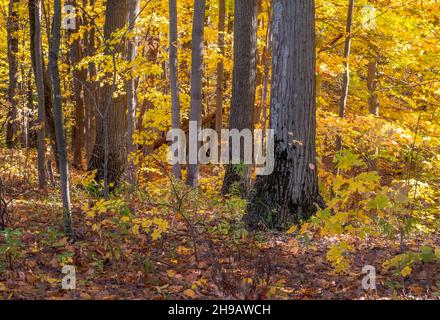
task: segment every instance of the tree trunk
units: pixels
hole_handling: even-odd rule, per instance
[[[217,63],[217,73],[216,96],[216,108],[215,125],[216,131],[220,137],[223,124],[223,106],[224,84],[224,66],[225,44],[225,23],[226,9],[225,0],[219,0],[219,10],[218,33],[218,49],[221,56]]]
[[[176,0],[169,0],[169,54],[170,76],[170,87],[172,102],[172,129],[180,129],[180,107],[179,96],[178,73],[178,56],[177,52],[178,44],[178,28],[177,5]],[[173,165],[173,174],[176,179],[181,179],[181,166],[180,162]]]
[[[229,126],[230,130],[236,129],[240,131],[244,129],[250,129],[253,133],[255,109],[257,41],[257,27],[258,5],[257,0],[248,0],[246,1],[235,1],[234,34],[234,64],[232,94],[232,101],[230,113]],[[226,169],[226,173],[224,178],[222,192],[224,194],[228,194],[234,186],[237,186],[241,196],[247,197],[249,192],[251,179],[250,175],[252,167],[248,164],[241,164],[239,171],[236,165],[229,164]],[[244,159],[244,147],[240,151],[241,155],[240,159],[242,163]]]
[[[76,169],[83,170],[83,155],[84,133],[84,109],[83,88],[83,84],[85,80],[85,74],[84,70],[79,70],[75,68],[76,64],[82,60],[82,46],[81,39],[76,38],[71,45],[69,51],[72,70],[74,99],[75,103],[75,125],[73,131],[73,147],[74,151],[73,156],[73,165]],[[76,33],[79,29],[81,25],[81,20],[77,18],[76,24],[77,30],[71,30],[72,33]],[[71,0],[70,4],[76,7],[76,0]]]
[[[379,117],[379,103],[377,91],[377,75],[378,71],[377,66],[377,58],[372,58],[368,65],[368,70],[367,85],[369,94],[368,105],[369,109],[369,113],[375,116],[375,117]],[[370,171],[378,171],[378,162],[379,148],[376,146],[372,155],[368,161],[368,166]]]
[[[261,226],[278,229],[284,229],[292,223],[307,219],[316,212],[316,204],[323,206],[323,201],[319,194],[318,185],[315,142],[316,134],[315,67],[316,63],[315,50],[315,24],[314,11],[315,5],[313,0],[274,0],[273,40],[273,75],[271,97],[271,127],[274,131],[275,152],[274,157],[274,170],[272,174],[258,177],[249,199],[247,214],[244,218],[246,225],[249,229],[257,229]]]
[[[343,76],[342,85],[341,97],[339,103],[339,117],[344,119],[345,115],[346,107],[348,97],[349,89],[350,72],[349,67],[350,52],[351,48],[351,44],[352,34],[351,36],[352,28],[352,24],[354,9],[354,0],[349,0],[348,12],[346,26],[346,36],[344,52],[344,72]],[[338,135],[336,143],[336,150],[339,151],[342,149],[342,137]]]
[[[43,112],[38,113],[43,115],[44,133],[44,137],[48,136],[49,138],[57,168],[58,168],[58,156],[55,132],[55,127],[53,115],[53,97],[52,90],[48,73],[44,63],[44,56],[42,50],[42,39],[40,34],[40,44],[38,49],[38,43],[35,42],[36,22],[34,14],[35,10],[35,4],[37,0],[30,0],[28,3],[28,8],[30,20],[30,31],[31,59],[34,70],[36,71],[37,63],[41,63],[42,73],[42,86],[41,90],[38,94],[43,94]],[[41,25],[43,2],[41,2],[39,7],[40,13],[40,32],[42,32]],[[37,60],[36,55],[37,50],[41,53],[41,57],[39,61]]]
[[[17,106],[18,102],[16,98],[16,93],[18,78],[18,60],[17,58],[19,46],[18,33],[19,29],[18,20],[18,10],[19,0],[9,0],[9,11],[7,21],[7,49],[9,68],[9,76],[8,99],[9,105],[8,118],[6,130],[6,144],[8,148],[12,148],[16,146],[17,132]]]
[[[50,75],[49,77],[48,71],[44,65],[44,60],[43,62],[43,76],[44,92],[45,104],[44,102],[45,111],[46,133],[48,133],[49,138],[51,142],[51,145],[56,164],[56,168],[59,170],[58,146],[57,144],[55,123],[54,116],[54,109],[53,92],[51,84]]]
[[[61,188],[64,216],[65,231],[69,239],[73,241],[74,237],[72,222],[69,180],[69,172],[64,131],[62,105],[62,101],[58,63],[61,33],[61,0],[54,0],[54,7],[53,24],[52,37],[50,45],[49,58],[49,67],[51,74],[52,85],[54,97],[54,116],[56,132],[56,137],[58,149],[59,166],[60,172]]]
[[[97,74],[95,62],[90,62],[88,66],[88,76],[86,79],[84,86],[84,102],[86,118],[85,119],[85,134],[87,138],[85,141],[86,156],[87,164],[91,160],[96,138],[96,111],[98,107],[97,88],[95,81],[96,74]],[[89,26],[89,30],[85,32],[84,39],[85,47],[84,45],[83,55],[90,57],[95,56],[95,26],[86,15],[84,18],[84,24]],[[83,6],[86,7],[89,0],[83,0]],[[90,0],[90,5],[94,5],[95,1],[94,0]]]
[[[105,190],[106,194],[111,183],[118,185],[122,178],[127,166],[127,100],[126,95],[120,94],[115,98],[113,95],[116,89],[117,62],[116,59],[118,55],[123,55],[125,46],[116,44],[114,50],[107,46],[104,53],[112,58],[113,70],[108,76],[112,78],[111,83],[107,83],[102,86],[99,93],[99,102],[96,120],[96,140],[92,157],[89,163],[89,170],[97,170],[97,178],[104,180]],[[113,39],[114,32],[126,26],[128,19],[128,0],[108,0],[106,7],[106,16],[104,30],[105,41],[109,41]]]
[[[29,0],[28,4],[30,25],[30,36],[32,63],[34,71],[36,86],[37,86],[38,106],[37,137],[38,163],[38,177],[40,190],[47,192],[47,180],[45,168],[46,158],[45,127],[45,111],[44,107],[45,103],[45,92],[43,77],[42,49],[41,28],[41,4],[40,0]]]
[[[266,37],[266,42],[262,58],[262,63],[264,67],[263,75],[262,76],[263,80],[261,92],[261,98],[259,110],[257,113],[256,122],[260,121],[262,129],[265,130],[267,126],[267,102],[269,83],[270,72],[271,52],[272,27],[272,13],[271,6],[268,10],[268,23]],[[265,134],[263,130],[263,135],[262,140],[265,141]]]
[[[194,10],[192,36],[192,56],[191,79],[191,94],[190,92],[191,99],[189,120],[197,123],[197,129],[200,130],[200,126],[202,105],[202,73],[203,59],[204,37],[205,0],[194,0]],[[190,145],[189,152],[189,156],[191,164],[188,165],[187,174],[187,179],[186,184],[194,188],[198,188],[199,173],[198,154],[198,147],[193,151]]]
[[[368,103],[370,115],[371,114],[375,116],[379,116],[379,105],[377,91],[377,60],[373,58],[369,63],[368,66],[368,71],[367,84],[369,95]]]
[[[136,79],[132,73],[126,82],[128,117],[128,123],[127,146],[128,154],[134,153],[137,148],[133,141],[133,135],[136,129],[136,108],[137,104],[136,87]],[[129,30],[133,32],[139,12],[139,0],[129,0]],[[138,45],[136,35],[134,38],[128,40],[127,51],[127,61],[132,62],[136,58]],[[134,164],[130,160],[128,171],[129,180],[133,185],[136,181],[136,170]],[[130,70],[133,71],[134,67]]]

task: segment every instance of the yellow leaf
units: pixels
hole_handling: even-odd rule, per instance
[[[6,291],[6,285],[5,287],[4,283],[0,282],[0,291]]]
[[[299,244],[297,240],[295,239],[293,239],[288,242],[289,252],[294,255],[298,253],[299,249]]]
[[[46,280],[48,283],[53,284],[58,283],[59,281],[59,279],[53,278],[48,277]]]
[[[190,298],[195,298],[196,294],[193,290],[189,289],[187,289],[182,293],[186,296]]]
[[[297,231],[297,227],[296,225],[292,225],[288,231],[287,230],[287,234],[291,234]]]
[[[171,278],[175,277],[176,273],[174,270],[167,270],[167,275]]]
[[[191,250],[183,246],[179,246],[176,251],[177,251],[178,254],[185,255],[189,255],[191,252]]]
[[[129,222],[130,220],[131,219],[127,216],[122,216],[121,219],[122,222]]]
[[[412,272],[412,268],[409,266],[405,266],[407,267],[403,268],[401,272],[402,276],[406,276],[405,277],[411,274]]]
[[[132,229],[132,233],[137,236],[139,235],[139,226],[140,225],[137,224],[133,225]]]

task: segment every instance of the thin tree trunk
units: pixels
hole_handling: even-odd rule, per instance
[[[368,65],[368,71],[367,84],[369,95],[368,101],[369,113],[375,116],[375,117],[379,117],[379,103],[377,91],[377,75],[378,71],[377,64],[377,58],[372,58]],[[379,148],[376,146],[374,149],[374,153],[368,162],[368,166],[370,171],[378,171],[378,162]]]
[[[354,0],[349,0],[348,12],[346,26],[346,36],[344,52],[344,72],[343,76],[342,85],[341,97],[339,103],[339,117],[344,119],[345,115],[346,107],[348,97],[349,89],[350,72],[349,65],[350,54],[352,34],[351,35],[352,29],[352,24],[354,9]],[[339,151],[342,149],[342,137],[338,135],[336,143],[336,150]]]
[[[180,107],[179,96],[178,73],[178,56],[177,52],[178,44],[178,25],[177,8],[177,4],[176,0],[169,0],[169,16],[170,21],[169,26],[169,54],[170,76],[170,87],[172,102],[172,129],[180,129]],[[181,179],[181,166],[180,162],[173,165],[173,174],[176,179]]]
[[[128,118],[127,148],[128,154],[134,153],[137,148],[133,141],[133,135],[136,129],[136,109],[137,105],[136,86],[136,79],[132,73],[126,83],[127,96],[128,114],[127,112]],[[129,0],[129,29],[132,33],[135,27],[137,17],[139,13],[139,0]],[[128,41],[127,52],[127,61],[132,62],[136,58],[138,45],[136,36]],[[136,184],[136,170],[133,162],[129,160],[128,173],[129,180],[132,184]],[[134,66],[131,71],[133,72]]]
[[[377,71],[378,73],[377,65],[377,61],[374,57],[368,64],[368,71],[367,84],[369,95],[368,103],[370,115],[371,114],[375,116],[379,116],[379,105],[377,91]]]
[[[32,66],[27,73],[26,78],[27,105],[28,107],[23,112],[23,130],[22,134],[23,138],[23,143],[25,148],[31,148],[36,146],[35,141],[33,133],[33,130],[31,130],[32,124],[33,126],[32,116],[35,110],[34,105],[34,95],[32,79],[32,75],[33,71]]]
[[[41,4],[40,0],[29,0],[28,6],[29,12],[31,36],[30,42],[31,44],[31,51],[32,61],[37,89],[38,101],[37,141],[38,159],[38,170],[39,188],[45,192],[47,192],[47,180],[45,167],[46,161],[45,125],[45,97],[43,75],[42,51],[41,28]]]
[[[264,69],[262,91],[260,105],[260,112],[258,113],[257,122],[261,118],[261,125],[262,129],[265,130],[267,125],[267,102],[269,82],[270,72],[271,50],[272,28],[272,13],[271,8],[268,8],[268,22],[266,38],[266,44],[264,49],[262,61],[263,61]],[[263,135],[262,140],[265,141],[265,135],[264,137],[265,132],[263,130]]]
[[[324,205],[318,190],[318,183],[316,157],[316,105],[315,96],[316,92],[315,73],[316,69],[315,42],[315,4],[313,0],[274,0],[273,42],[273,65],[271,103],[271,128],[275,131],[274,143],[275,147],[274,162],[274,170],[272,174],[258,177],[249,199],[247,214],[244,218],[246,225],[249,229],[257,229],[262,226],[278,229],[284,229],[292,223],[306,219],[316,212],[315,204]]]
[[[216,108],[215,125],[216,131],[220,137],[221,131],[223,124],[223,106],[224,84],[224,66],[225,44],[225,27],[226,9],[225,0],[219,0],[219,10],[218,33],[218,47],[220,58],[217,63],[217,73],[216,96]]]
[[[61,34],[61,0],[54,0],[53,28],[49,54],[49,67],[51,74],[52,85],[54,97],[54,116],[56,131],[56,137],[58,149],[61,185],[61,189],[63,206],[65,231],[69,239],[73,242],[74,236],[72,221],[72,215],[70,198],[69,175],[66,146],[64,131],[62,105],[62,101],[58,63]]]
[[[240,131],[246,129],[253,131],[254,127],[256,85],[257,34],[257,27],[258,5],[257,0],[235,1],[234,36],[234,63],[232,93],[232,101],[230,113],[229,126],[230,130],[236,129]],[[228,194],[234,186],[237,186],[242,197],[247,197],[250,189],[251,179],[250,175],[251,171],[251,165],[242,163],[238,170],[236,165],[230,164],[226,167],[226,172],[223,183],[222,194]],[[244,146],[240,152],[241,154],[240,159],[243,163],[244,157]]]
[[[197,123],[197,130],[200,130],[200,126],[202,106],[202,75],[203,59],[204,37],[205,0],[194,0],[194,11],[192,35],[192,56],[191,79],[191,99],[189,120]],[[189,148],[189,156],[191,164],[188,165],[187,174],[187,179],[186,184],[194,188],[198,188],[199,173],[198,152],[198,144],[196,150],[191,150],[192,147]]]
[[[17,132],[17,112],[18,114],[17,105],[16,92],[18,80],[18,60],[17,58],[19,46],[18,33],[19,29],[18,20],[18,8],[19,0],[9,0],[9,11],[7,21],[7,48],[9,68],[9,76],[8,99],[9,104],[8,119],[6,130],[6,144],[8,148],[12,148],[16,146]]]

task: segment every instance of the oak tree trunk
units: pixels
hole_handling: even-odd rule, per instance
[[[252,229],[257,229],[263,226],[276,229],[284,229],[292,223],[307,219],[316,212],[316,204],[323,206],[323,202],[318,190],[318,184],[315,141],[316,137],[315,63],[315,5],[313,0],[274,0],[273,40],[273,75],[271,97],[271,127],[274,131],[275,152],[274,157],[274,171],[271,175],[258,177],[249,199],[247,214],[244,218],[247,228]]]
[[[96,140],[92,157],[89,162],[89,170],[97,170],[97,178],[104,180],[105,187],[113,183],[117,185],[121,180],[127,166],[127,99],[125,94],[121,93],[116,97],[113,96],[116,90],[117,56],[124,54],[124,46],[120,44],[116,44],[112,49],[108,44],[104,52],[112,61],[113,70],[107,75],[111,80],[106,82],[100,89],[98,109],[96,117]],[[112,40],[115,32],[126,26],[128,19],[128,0],[108,0],[106,7],[106,16],[104,30],[105,41]]]

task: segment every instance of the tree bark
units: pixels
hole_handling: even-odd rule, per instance
[[[72,242],[74,239],[74,235],[72,221],[72,217],[70,197],[69,172],[67,157],[66,144],[64,134],[63,116],[62,107],[62,99],[60,83],[60,78],[58,64],[60,46],[61,32],[61,0],[54,0],[54,7],[53,24],[52,37],[50,45],[49,58],[49,70],[50,68],[54,100],[54,116],[56,132],[56,137],[58,149],[59,166],[61,183],[61,190],[63,206],[65,231],[68,237]]]
[[[83,85],[86,77],[84,70],[79,70],[75,68],[76,64],[82,60],[82,39],[76,38],[71,45],[69,51],[72,70],[74,99],[75,105],[75,125],[73,131],[73,147],[74,151],[73,156],[73,165],[76,169],[83,170],[83,150],[85,129],[84,120],[85,117],[84,110]],[[81,25],[81,19],[77,19],[76,24],[77,30],[69,30],[73,33],[77,32]],[[76,0],[70,0],[70,4],[76,7]]]
[[[89,170],[97,170],[97,178],[104,180],[104,185],[107,186],[113,183],[118,186],[126,169],[127,165],[127,98],[125,94],[120,94],[116,97],[113,96],[116,90],[117,61],[116,60],[118,55],[123,55],[125,50],[123,45],[115,45],[114,50],[107,45],[104,54],[108,56],[112,59],[113,68],[112,72],[108,76],[112,78],[111,83],[106,83],[100,88],[98,110],[96,120],[96,140],[93,153],[89,163]],[[105,42],[113,39],[114,32],[119,30],[126,26],[128,19],[128,0],[108,0],[106,7],[106,16],[104,30]]]
[[[315,53],[315,4],[313,0],[274,0],[273,40],[273,75],[271,97],[271,127],[274,131],[275,152],[274,157],[274,170],[272,174],[258,177],[249,199],[247,214],[244,218],[247,228],[253,230],[262,226],[275,229],[285,229],[292,223],[307,219],[316,212],[316,204],[323,206],[323,202],[318,190],[318,184],[315,141],[316,137],[316,105],[315,96],[316,92],[315,73],[316,60]]]
[[[95,62],[89,62],[87,70],[88,74],[84,84],[84,96],[85,118],[85,132],[86,140],[85,138],[86,160],[88,164],[92,156],[96,138],[96,111],[98,107],[97,87],[95,80],[97,72]],[[95,26],[88,16],[84,16],[84,24],[90,28],[85,32],[84,41],[83,55],[89,57],[93,57],[96,51],[95,46]],[[87,7],[89,0],[83,0],[83,6]],[[90,0],[90,6],[94,6],[95,0]]]
[[[127,148],[128,154],[135,152],[137,148],[133,141],[133,135],[136,129],[136,109],[137,105],[136,86],[136,78],[132,73],[126,82],[127,100],[128,113],[127,111],[128,128],[127,139]],[[139,13],[139,0],[129,0],[129,16],[128,20],[130,33],[134,31],[135,26]],[[138,42],[135,35],[134,38],[128,40],[127,51],[127,61],[133,62],[137,55]],[[136,170],[132,161],[129,161],[128,173],[129,179],[132,184],[136,183]],[[133,66],[130,71],[133,72]]]
[[[352,28],[352,24],[354,9],[354,0],[349,0],[348,12],[346,26],[346,35],[344,51],[344,72],[343,76],[342,85],[341,97],[339,103],[339,117],[344,119],[349,90],[350,70],[349,62],[350,56],[351,44],[352,34],[351,36]],[[342,137],[338,134],[336,144],[336,150],[339,151],[342,149]]]
[[[379,117],[379,103],[377,91],[377,75],[378,71],[377,64],[377,58],[372,58],[368,65],[368,71],[367,84],[369,95],[368,101],[369,113],[375,116],[375,117]],[[378,162],[379,148],[376,146],[372,155],[368,160],[368,167],[370,171],[378,171]]]
[[[45,66],[42,48],[42,39],[40,34],[40,47],[38,48],[38,43],[35,42],[36,21],[34,16],[35,8],[35,2],[38,0],[30,0],[28,3],[28,7],[30,22],[30,31],[31,59],[34,70],[36,71],[37,63],[41,63],[42,73],[42,92],[44,101],[43,102],[44,112],[38,112],[43,115],[44,128],[44,137],[48,136],[49,138],[57,168],[59,163],[55,133],[55,127],[53,113],[53,96],[48,71]],[[43,6],[43,2],[41,2],[39,7],[40,11],[40,32],[42,32],[41,28],[41,23]],[[41,57],[39,61],[37,60],[36,55],[37,50],[41,53]]]
[[[200,125],[202,105],[202,73],[203,59],[204,37],[205,0],[194,0],[194,10],[192,36],[192,56],[191,79],[191,94],[190,92],[191,99],[189,120],[197,123],[198,130],[200,130]],[[194,188],[198,188],[199,173],[198,154],[198,147],[194,150],[189,150],[189,156],[192,163],[194,164],[188,164],[186,184]]]
[[[230,113],[229,124],[230,130],[236,129],[240,131],[247,128],[253,132],[254,126],[256,83],[257,36],[257,27],[258,5],[257,0],[248,0],[246,1],[235,1],[234,36],[234,62],[232,96],[232,101]],[[236,165],[229,164],[226,169],[226,173],[224,178],[222,192],[224,194],[228,194],[234,186],[237,186],[241,196],[247,197],[249,192],[251,181],[251,164],[242,164],[238,171]],[[244,148],[241,148],[241,160],[243,163],[244,157]]]
[[[18,80],[18,60],[17,58],[19,47],[18,33],[19,29],[18,21],[19,17],[17,12],[18,8],[19,0],[9,0],[9,11],[7,21],[7,51],[9,67],[9,75],[8,98],[9,105],[8,118],[6,129],[6,144],[8,148],[12,148],[16,146],[17,134],[17,115],[18,111],[17,106],[18,102],[16,98],[16,92]]]
[[[45,127],[45,91],[43,78],[43,74],[41,28],[41,4],[40,0],[29,0],[28,4],[30,25],[30,37],[32,62],[37,90],[38,102],[37,138],[38,162],[38,177],[40,190],[47,192],[47,180],[45,168],[46,158]]]
[[[169,13],[170,17],[169,30],[169,54],[170,76],[170,86],[172,105],[172,129],[180,129],[180,107],[179,96],[178,73],[178,56],[177,52],[178,44],[178,25],[177,8],[177,4],[176,0],[169,0]],[[173,174],[176,179],[181,179],[181,163],[177,163],[173,165]]]

